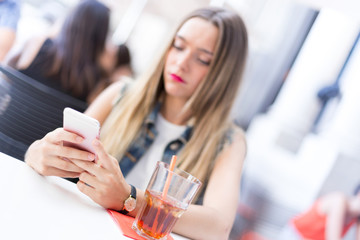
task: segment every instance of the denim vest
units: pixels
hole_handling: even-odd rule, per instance
[[[142,125],[139,135],[131,145],[121,160],[119,164],[122,172],[125,177],[136,164],[137,162],[149,148],[157,135],[157,131],[155,128],[155,122],[161,106],[159,102],[153,110],[147,117]],[[167,163],[170,163],[172,155],[178,155],[179,151],[181,150],[191,137],[192,127],[189,125],[179,138],[170,142],[165,148],[163,156],[161,160]]]

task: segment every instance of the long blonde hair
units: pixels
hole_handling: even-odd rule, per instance
[[[226,133],[231,125],[229,117],[231,108],[237,94],[245,64],[247,55],[248,43],[247,33],[245,25],[241,18],[236,13],[220,8],[208,7],[193,11],[178,27],[177,32],[186,21],[192,18],[197,17],[207,20],[219,28],[219,37],[216,45],[214,57],[211,63],[208,74],[198,87],[184,108],[191,110],[194,123],[191,138],[179,154],[177,163],[178,167],[192,174],[206,184],[218,153],[218,147],[223,141]],[[128,89],[120,101],[114,108],[103,126],[101,138],[108,152],[120,160],[137,136],[145,119],[150,113],[165,91],[163,80],[163,71],[167,53],[172,44],[173,39],[150,72],[146,74]]]

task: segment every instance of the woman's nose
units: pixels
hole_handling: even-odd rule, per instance
[[[177,61],[176,61],[179,68],[180,68],[184,71],[188,71],[190,66],[190,63],[192,55],[190,51],[185,51],[183,52],[177,56]]]

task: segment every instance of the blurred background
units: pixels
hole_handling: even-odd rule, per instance
[[[115,44],[126,43],[130,50],[134,75],[139,76],[150,65],[153,58],[161,48],[162,39],[170,36],[178,22],[189,12],[199,7],[208,5],[221,6],[237,11],[245,20],[250,38],[249,59],[241,88],[233,110],[234,120],[246,131],[248,143],[248,152],[243,175],[239,206],[236,220],[230,237],[235,240],[246,239],[274,239],[290,218],[309,207],[314,200],[324,193],[337,190],[350,194],[360,180],[360,75],[360,42],[358,41],[360,28],[360,1],[355,0],[213,0],[103,0],[112,9],[110,39]],[[72,0],[22,0],[21,15],[17,32],[16,43],[10,54],[19,51],[27,40],[39,34],[56,31],[63,18],[78,1]],[[346,239],[355,239],[352,230],[347,234]]]

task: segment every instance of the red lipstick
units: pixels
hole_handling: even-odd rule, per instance
[[[181,83],[185,83],[185,82],[181,77],[176,75],[177,74],[170,74],[170,75],[172,78],[174,80]]]

